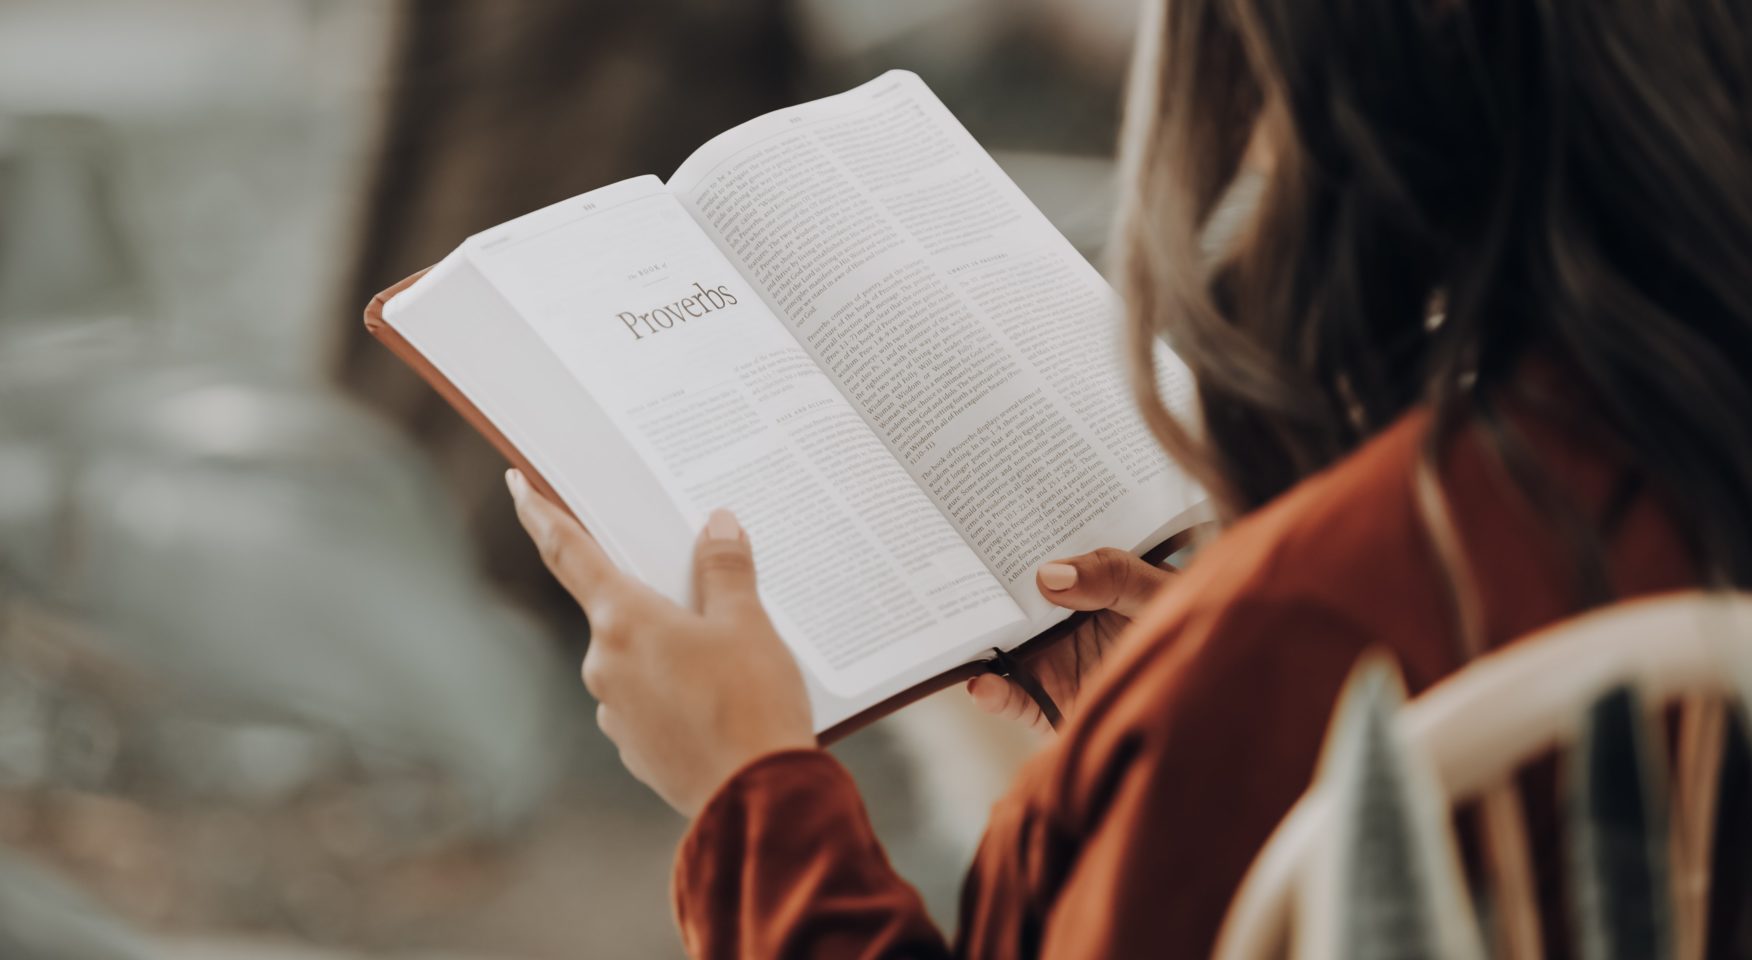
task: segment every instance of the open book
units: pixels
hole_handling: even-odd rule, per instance
[[[563,201],[473,236],[435,267],[378,295],[366,323],[487,435],[542,491],[571,510],[623,568],[685,603],[695,534],[713,507],[730,507],[751,536],[765,606],[802,667],[824,740],[919,695],[976,673],[997,649],[1010,651],[1060,626],[1070,615],[1040,597],[1033,575],[1043,561],[1110,545],[1146,552],[1203,517],[1201,495],[1163,454],[1136,415],[1119,360],[1115,294],[914,74],[892,71],[852,91],[757,118],[709,141],[667,181],[642,176]],[[1186,371],[1163,350],[1163,392],[1176,406],[1192,402]]]

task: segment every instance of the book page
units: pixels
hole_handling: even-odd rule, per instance
[[[677,506],[691,531],[699,528],[712,508],[735,510],[754,543],[762,594],[769,611],[806,670],[842,697],[879,687],[952,649],[966,657],[971,642],[1024,619],[1012,600],[793,337],[662,186],[650,177],[587,194],[480,234],[466,244],[469,257],[607,415]],[[603,461],[597,469],[615,471],[621,464]]]
[[[1038,211],[916,76],[896,70],[848,93],[756,119],[711,141],[683,164],[668,184],[1032,618],[1063,616],[1039,596],[1032,574],[1042,561],[1105,546],[1141,549],[1199,511],[1202,496],[1162,452],[1137,415],[1121,363],[1117,298],[1105,281]],[[1165,349],[1161,369],[1165,396],[1183,408],[1191,402],[1190,378]]]

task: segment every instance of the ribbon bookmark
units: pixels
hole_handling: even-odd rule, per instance
[[[988,668],[993,674],[1010,680],[1020,687],[1036,704],[1052,729],[1057,730],[1061,725],[1063,718],[1060,710],[1034,674],[1016,658],[1001,649],[993,648],[993,658],[987,662]]]

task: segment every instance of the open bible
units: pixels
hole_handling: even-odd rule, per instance
[[[751,536],[764,606],[801,666],[824,739],[982,669],[993,656],[1063,628],[1069,614],[1041,598],[1033,576],[1041,562],[1109,545],[1146,553],[1203,517],[1202,496],[1162,453],[1136,415],[1119,361],[1115,294],[914,74],[892,71],[852,91],[750,120],[703,145],[667,181],[644,175],[562,201],[471,237],[439,264],[377,296],[366,312],[367,326],[424,376],[543,491],[572,511],[622,567],[685,603],[695,534],[712,508],[731,508]],[[1157,359],[1163,393],[1174,407],[1192,402],[1186,372],[1165,349]]]

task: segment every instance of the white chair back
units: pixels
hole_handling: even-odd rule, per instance
[[[1495,860],[1508,861],[1507,878],[1494,893],[1500,932],[1497,956],[1537,957],[1538,931],[1525,844],[1511,785],[1517,768],[1575,740],[1589,706],[1614,688],[1629,685],[1646,705],[1683,704],[1674,799],[1674,868],[1678,960],[1702,957],[1717,772],[1726,701],[1752,691],[1752,594],[1689,592],[1614,605],[1547,629],[1480,658],[1399,710],[1393,724],[1408,748],[1426,759],[1448,804],[1482,801],[1488,822],[1493,808],[1502,816],[1484,826],[1485,845],[1520,849],[1498,850]],[[1213,956],[1217,960],[1254,960],[1281,955],[1291,943],[1300,891],[1321,836],[1335,828],[1333,798],[1316,783],[1286,816],[1256,858],[1231,904]]]

